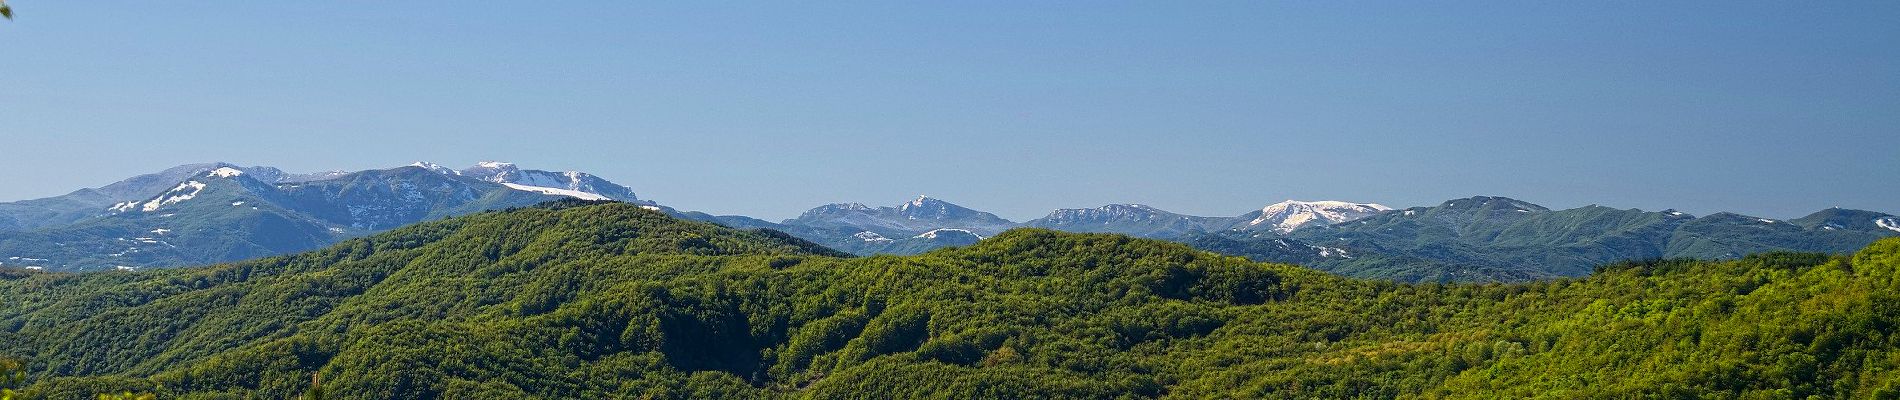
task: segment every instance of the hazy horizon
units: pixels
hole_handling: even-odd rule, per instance
[[[1102,3],[1083,8],[1009,2],[949,5],[823,4],[634,4],[594,1],[488,7],[376,2],[221,2],[166,4],[16,0],[16,20],[0,24],[0,107],[8,116],[0,135],[12,172],[0,174],[0,200],[50,197],[185,163],[221,161],[304,172],[385,168],[426,160],[460,168],[481,160],[511,161],[526,168],[587,171],[630,187],[643,197],[683,209],[779,220],[828,202],[894,205],[922,193],[1021,222],[1056,209],[1136,202],[1189,215],[1229,216],[1286,199],[1374,202],[1401,208],[1478,195],[1508,196],[1558,209],[1589,205],[1709,214],[1720,210],[1783,220],[1834,206],[1900,213],[1900,75],[1900,3],[1540,4],[1246,4]]]

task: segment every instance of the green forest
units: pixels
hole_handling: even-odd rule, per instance
[[[1900,399],[1900,239],[1882,240],[1851,256],[1776,252],[1729,261],[1662,260],[1605,265],[1588,276],[1511,284],[1405,284],[1344,278],[1299,266],[1263,263],[1191,249],[1187,245],[1115,235],[1017,229],[979,243],[912,256],[851,257],[775,231],[735,229],[676,219],[629,204],[569,201],[422,223],[303,254],[183,269],[75,274],[0,269],[0,385],[12,399],[85,399],[103,395],[168,399],[775,398],[1585,398]]]

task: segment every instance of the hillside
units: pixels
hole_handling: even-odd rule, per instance
[[[0,270],[0,356],[24,360],[32,398],[77,398],[105,392],[156,391],[168,398],[289,398],[305,392],[320,372],[321,391],[334,398],[1158,398],[1629,397],[1892,398],[1900,388],[1900,334],[1900,240],[1883,240],[1851,257],[1779,253],[1722,262],[1673,261],[1609,266],[1586,278],[1508,285],[1410,285],[1347,279],[1303,268],[1215,255],[1170,242],[1020,228],[969,246],[904,257],[852,258],[773,231],[743,231],[676,219],[629,204],[568,203],[483,213],[415,225],[299,255],[183,269],[77,274]]]

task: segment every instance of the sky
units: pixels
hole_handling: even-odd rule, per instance
[[[0,201],[54,196],[185,163],[220,161],[304,171],[382,169],[424,160],[458,167],[496,159],[536,169],[587,171],[631,187],[644,198],[683,209],[781,219],[826,202],[895,205],[922,194],[1022,221],[1061,209],[1134,202],[1196,215],[1234,216],[1285,199],[1331,199],[1417,207],[1475,195],[1504,195],[1560,209],[1586,205],[1791,218],[1834,206],[1900,213],[1900,22],[1900,2],[1216,2],[775,2],[119,1],[12,0],[17,19],[0,25]]]

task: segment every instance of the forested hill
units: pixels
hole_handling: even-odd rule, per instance
[[[1670,261],[1609,266],[1586,278],[1508,285],[1409,285],[1345,279],[1296,266],[1257,263],[1193,250],[1183,245],[1111,235],[1014,230],[971,246],[904,257],[840,258],[835,252],[771,231],[741,231],[674,219],[627,204],[562,205],[472,215],[417,225],[305,254],[197,268],[71,275],[9,270],[0,273],[0,356],[25,361],[27,398],[90,398],[94,393],[153,392],[165,398],[289,398],[319,392],[327,398],[1054,398],[1629,397],[1890,398],[1900,395],[1900,276],[1900,240],[1883,240],[1852,257],[1778,253],[1724,262]]]

